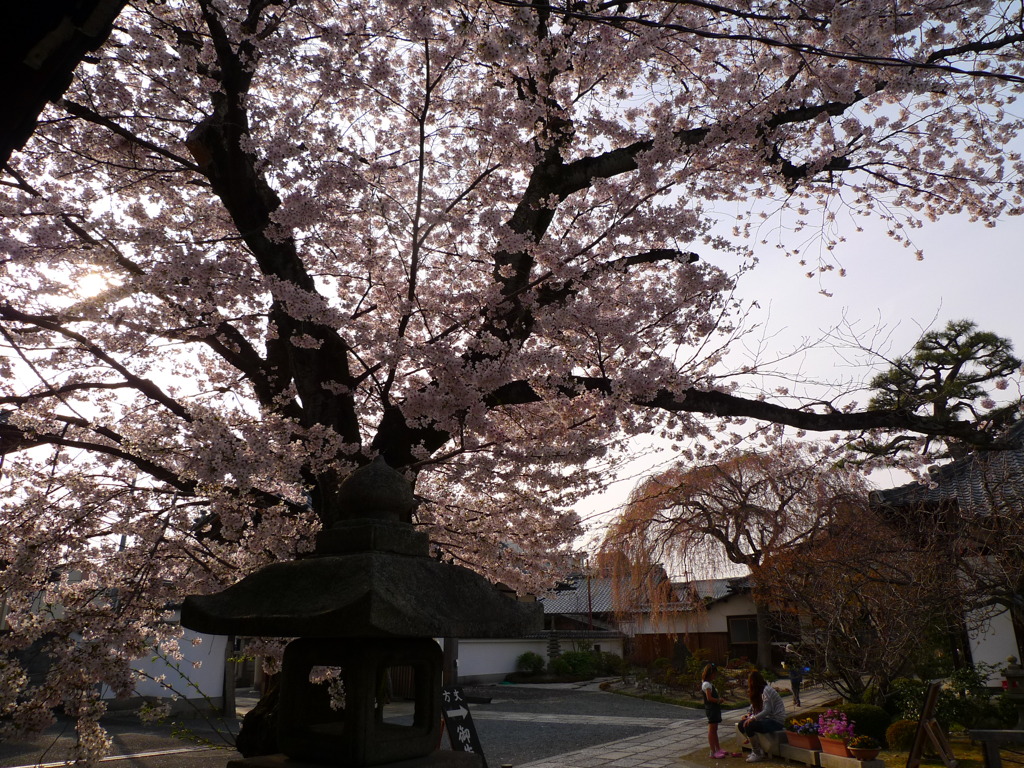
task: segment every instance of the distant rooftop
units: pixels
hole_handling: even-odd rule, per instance
[[[565,614],[612,613],[615,609],[613,593],[614,580],[609,578],[587,577],[583,575],[573,575],[551,595],[541,599],[545,614]]]
[[[716,602],[750,590],[751,586],[748,576],[739,577],[697,580],[681,582],[673,582],[673,587],[677,594],[682,598],[688,590],[704,601]]]
[[[616,608],[614,592],[616,580],[611,578],[594,577],[588,578],[583,575],[574,575],[552,595],[541,598],[545,614],[567,614],[612,613]],[[728,578],[670,582],[680,607],[686,603],[687,594],[694,594],[699,600],[717,602],[750,589],[749,577]]]
[[[930,468],[928,482],[916,482],[890,489],[872,492],[870,498],[873,505],[884,508],[903,508],[910,507],[933,508],[955,502],[962,510],[979,515],[992,514],[998,507],[1024,508],[1024,419],[1007,432],[1007,440],[1018,447],[1002,450],[982,450],[940,466]]]

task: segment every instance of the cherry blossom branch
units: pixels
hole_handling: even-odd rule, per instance
[[[198,487],[193,481],[185,480],[170,470],[123,448],[124,438],[111,429],[91,423],[86,419],[59,414],[51,414],[50,418],[65,425],[92,432],[111,442],[100,442],[68,436],[66,428],[57,433],[28,431],[4,421],[0,421],[0,454],[6,454],[42,445],[53,445],[74,448],[123,460],[135,466],[144,473],[176,489],[179,493],[193,495]]]
[[[586,284],[601,274],[628,269],[633,266],[663,262],[673,262],[683,264],[693,264],[699,260],[699,256],[692,252],[684,252],[673,249],[654,249],[642,253],[618,258],[591,268],[578,278],[567,282],[557,288],[543,285],[545,281],[549,280],[553,275],[549,272],[534,281],[530,286],[536,288],[537,306],[547,306],[561,303],[578,292]]]
[[[983,69],[968,69],[940,62],[944,59],[968,53],[981,53],[1010,47],[1024,41],[1023,33],[1008,34],[989,42],[977,41],[935,51],[923,61],[845,51],[813,45],[799,40],[778,38],[763,34],[754,34],[737,31],[715,32],[708,26],[696,26],[680,24],[664,20],[617,14],[607,15],[588,13],[579,6],[548,6],[548,10],[569,19],[577,19],[624,28],[630,25],[682,33],[705,39],[752,43],[772,48],[788,50],[799,54],[886,68],[922,70],[1016,83],[1024,83],[1024,76],[1010,74]],[[770,17],[747,13],[716,4],[689,0],[681,5],[690,5],[745,20],[767,21],[780,26],[794,19]],[[496,4],[514,7],[532,7],[533,3],[526,0],[490,0]],[[810,17],[798,16],[796,20],[810,21]]]
[[[0,404],[7,405],[24,405],[36,402],[43,399],[51,397],[61,398],[65,395],[76,392],[103,390],[134,389],[133,385],[128,382],[75,382],[58,386],[47,384],[44,390],[27,395],[17,396],[0,396]]]
[[[222,321],[216,327],[216,334],[203,334],[199,340],[208,345],[222,357],[243,372],[252,383],[257,394],[264,405],[272,405],[286,386],[277,377],[273,377],[248,340],[229,323]],[[60,213],[59,218],[85,245],[101,247],[113,254],[116,264],[133,276],[140,277],[146,274],[143,269],[125,256],[108,240],[94,236],[65,213]],[[36,189],[14,169],[7,169],[16,182],[16,186],[35,197],[43,197],[42,193]],[[298,416],[298,411],[291,407],[292,416]],[[151,333],[155,329],[146,329]],[[178,309],[182,308],[178,305],[174,305]]]
[[[415,117],[417,132],[416,185],[412,226],[410,234],[410,250],[406,296],[407,306],[400,317],[396,331],[396,339],[404,339],[412,314],[412,307],[417,301],[417,288],[419,277],[421,252],[431,227],[424,223],[423,210],[427,165],[427,120],[431,113],[433,92],[441,84],[448,69],[448,65],[441,67],[441,71],[431,76],[431,55],[429,41],[423,40],[424,71],[423,100],[421,108]],[[391,367],[381,388],[381,399],[387,404],[397,373],[397,367]]]
[[[107,240],[95,237],[66,213],[62,212],[58,216],[61,222],[77,237],[88,246],[101,247],[113,255],[116,264],[130,274],[141,276],[145,271],[126,257],[111,243]],[[43,194],[29,183],[21,174],[9,166],[5,165],[5,169],[17,182],[15,186],[35,197],[46,200]]]
[[[50,418],[66,426],[57,433],[28,431],[7,422],[5,410],[0,413],[0,436],[0,456],[42,445],[50,445],[71,448],[122,460],[136,468],[146,475],[172,488],[177,495],[188,498],[203,499],[198,482],[181,476],[173,470],[144,457],[124,447],[125,438],[110,428],[95,424],[85,419],[61,414],[51,414]],[[306,506],[258,488],[251,487],[241,490],[224,484],[219,491],[230,496],[248,499],[257,510],[283,505],[294,514],[309,512]],[[101,442],[68,435],[67,427],[90,431],[110,442]],[[214,524],[216,516],[203,518],[204,523]],[[258,524],[260,512],[253,513],[252,524]]]
[[[16,309],[7,304],[0,304],[0,319],[51,331],[75,343],[98,360],[104,363],[124,377],[127,384],[150,399],[160,404],[173,414],[187,423],[192,422],[192,416],[181,404],[167,394],[151,380],[138,376],[100,347],[81,334],[70,330],[49,317],[31,315]]]
[[[191,161],[165,148],[146,140],[107,117],[84,105],[75,102],[67,98],[62,98],[60,103],[70,114],[107,129],[130,142],[151,152],[171,160],[189,171],[199,171],[198,165]]]
[[[302,410],[294,401],[282,402],[280,397],[285,389],[286,383],[270,369],[270,361],[264,360],[246,337],[228,321],[221,321],[211,326],[213,333],[175,333],[147,327],[147,332],[174,339],[196,341],[203,343],[242,374],[245,379],[252,385],[254,393],[260,404],[267,408],[277,410],[291,418],[300,419]]]
[[[258,170],[254,154],[243,148],[250,129],[243,98],[254,75],[243,63],[242,53],[255,57],[255,51],[235,51],[212,5],[203,2],[203,13],[214,42],[222,72],[223,92],[213,93],[214,111],[190,134],[188,146],[265,274],[278,278],[300,295],[308,297],[314,305],[325,304],[304,266],[291,236],[270,236],[274,229],[272,213],[280,207],[281,200]],[[268,344],[268,364],[280,370],[284,380],[294,380],[302,401],[303,423],[332,426],[346,441],[359,442],[359,429],[352,376],[348,364],[349,346],[334,329],[323,322],[296,319],[287,302],[276,296],[270,315],[272,323],[277,326],[278,338]]]
[[[748,418],[782,424],[813,432],[879,429],[911,431],[934,436],[953,436],[978,447],[1003,447],[1001,442],[977,430],[969,423],[916,415],[905,411],[871,410],[846,412],[832,409],[825,413],[787,407],[761,400],[741,397],[724,392],[690,387],[678,392],[662,389],[648,397],[626,396],[634,405],[674,412],[697,413],[715,417]],[[538,402],[544,399],[527,381],[510,382],[484,398],[490,407]],[[572,397],[587,392],[616,396],[617,385],[612,379],[591,377],[570,377],[570,385],[559,385],[557,390],[561,396]]]

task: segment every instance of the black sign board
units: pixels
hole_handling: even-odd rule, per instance
[[[486,760],[473,722],[468,707],[466,697],[460,687],[444,687],[442,691],[442,708],[445,727],[448,733],[453,751],[461,751],[475,754],[480,757],[483,768],[487,768]]]

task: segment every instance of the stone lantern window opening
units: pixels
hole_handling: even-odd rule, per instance
[[[408,758],[410,754],[426,754],[436,749],[441,737],[440,680],[441,649],[432,638],[376,638],[372,639],[300,638],[286,646],[282,667],[279,736],[281,749],[292,758],[311,762],[369,766]],[[394,721],[390,687],[391,671],[412,669],[413,714],[410,722]]]

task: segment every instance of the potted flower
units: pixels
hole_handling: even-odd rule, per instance
[[[822,751],[826,753],[845,757],[850,756],[845,743],[854,737],[854,723],[848,720],[844,713],[834,710],[829,710],[819,717],[818,724],[818,733]]]
[[[792,746],[799,748],[811,750],[821,750],[821,745],[818,736],[819,726],[817,720],[810,718],[804,718],[790,720],[787,729],[787,742]]]
[[[881,746],[875,738],[865,735],[856,735],[847,743],[847,747],[851,755],[858,760],[874,760],[881,750]]]

